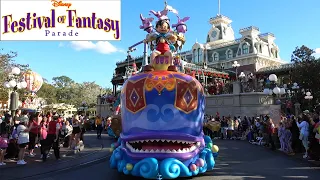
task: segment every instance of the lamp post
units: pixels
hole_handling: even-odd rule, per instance
[[[235,68],[236,74],[236,80],[238,80],[238,69],[240,66],[240,64],[236,61],[234,61],[234,63],[232,65],[233,68]]]
[[[11,112],[11,116],[13,116],[15,115],[15,111],[18,109],[18,105],[19,95],[17,92],[18,89],[22,89],[27,87],[27,83],[25,82],[23,78],[20,77],[21,70],[17,67],[13,67],[10,73],[9,73],[7,81],[4,83],[4,87],[9,88],[7,89],[12,89],[12,91],[10,95],[10,104],[9,108]]]
[[[81,108],[84,112],[86,117],[88,107],[86,101],[83,101],[82,104],[82,108]]]
[[[300,87],[299,88],[298,82],[297,84],[296,82],[292,84],[294,85],[290,88],[293,90],[295,96],[295,100],[297,104],[298,102],[297,91],[298,91]]]
[[[285,94],[286,94],[286,88],[285,90],[286,85],[282,85],[285,87],[280,88],[279,86],[278,88],[276,81],[277,83],[278,77],[274,74],[270,74],[268,78],[271,83],[271,86],[268,88],[264,89],[264,91],[263,91],[266,95],[270,95],[270,96],[274,94],[277,98],[276,102],[277,104],[280,100],[279,97]]]
[[[312,93],[308,91],[307,93],[306,91],[306,96],[304,97],[307,101],[308,99],[308,106],[309,108],[307,109],[311,110],[311,102],[313,98],[312,94],[310,94]]]

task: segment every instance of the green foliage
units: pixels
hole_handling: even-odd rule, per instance
[[[96,103],[96,99],[99,94],[112,94],[112,90],[109,88],[104,89],[98,85],[94,82],[77,83],[69,77],[65,76],[59,76],[52,78],[53,82],[51,85],[45,78],[43,84],[39,91],[37,92],[37,96],[42,98],[46,100],[47,104],[58,103],[62,103],[71,104],[77,106],[81,106],[84,100],[89,107],[94,107]],[[8,74],[12,67],[19,67],[22,72],[29,70],[29,66],[27,65],[18,64],[14,63],[14,58],[16,58],[18,54],[15,52],[3,52],[3,49],[0,49],[0,101],[6,101],[8,98],[8,89],[3,87],[4,82],[7,80]],[[19,89],[18,92],[20,95],[21,100],[25,99],[24,95],[28,91],[25,89]]]
[[[291,61],[294,63],[294,67],[292,70],[291,77],[293,82],[297,82],[301,88],[303,88],[306,90],[311,92],[314,98],[313,99],[314,104],[320,97],[320,90],[319,92],[320,86],[320,59],[315,60],[317,59],[313,56],[314,51],[311,49],[303,45],[304,46],[298,47],[297,46],[293,53]],[[302,102],[304,97],[303,95],[299,98]]]
[[[68,87],[72,86],[75,82],[70,78],[66,76],[58,76],[60,77],[55,77],[51,80],[53,80],[53,85],[56,87],[61,88]]]
[[[42,86],[38,92],[37,91],[37,96],[40,97],[44,98],[46,100],[47,104],[57,103],[57,98],[56,100],[57,92],[56,88],[52,85],[46,82],[44,82]]]
[[[105,92],[110,95],[113,91],[109,88],[105,89],[105,90],[94,82],[89,82],[77,83],[69,77],[65,76],[59,76],[52,79],[54,83],[50,84],[48,82],[44,82],[43,86],[41,88],[37,93],[38,96],[47,100],[47,104],[56,103],[62,103],[71,104],[77,106],[81,106],[84,101],[90,107],[94,107],[96,103],[97,99],[96,99],[98,95]]]
[[[20,68],[21,72],[23,72],[27,69],[28,65],[16,64],[14,60],[17,56],[18,55],[17,52],[10,51],[8,52],[4,52],[3,49],[0,49],[0,101],[6,101],[8,98],[8,89],[6,89],[3,85],[6,80],[7,82],[8,72],[10,72],[11,68],[15,66]],[[21,90],[19,91],[23,92],[23,90]]]

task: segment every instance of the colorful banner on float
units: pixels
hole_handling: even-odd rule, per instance
[[[67,40],[121,40],[121,0],[1,0],[1,26],[0,40],[44,40],[49,41],[60,40],[58,41]]]

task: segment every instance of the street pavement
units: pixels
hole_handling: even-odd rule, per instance
[[[223,140],[216,140],[216,144],[220,147],[220,152],[219,157],[216,161],[216,166],[214,170],[193,178],[182,178],[184,179],[207,180],[240,180],[263,179],[279,180],[282,179],[308,179],[313,180],[320,179],[320,167],[303,159],[302,160],[302,155],[292,156],[288,156],[278,151],[272,151],[269,149],[259,146],[251,144],[245,141]],[[99,180],[117,180],[128,179],[137,180],[143,178],[135,178],[119,174],[116,170],[110,168],[108,160],[105,159],[91,164],[74,169],[67,170],[63,172],[47,175],[36,178],[42,180],[71,180],[69,179],[86,180],[90,179]]]
[[[197,180],[240,180],[263,179],[270,179],[274,180],[283,179],[320,179],[320,166],[302,159],[302,155],[288,156],[278,151],[273,151],[263,147],[251,144],[245,141],[227,140],[216,140],[216,144],[220,147],[220,154],[216,161],[215,169],[202,175],[191,178]],[[71,160],[65,160],[65,158],[60,162],[54,161],[50,163],[39,163],[31,165],[2,169],[0,167],[0,180],[22,179],[27,180],[68,180],[72,179],[81,180],[86,180],[90,179],[99,180],[117,180],[128,179],[137,180],[141,178],[122,175],[115,170],[110,168],[108,160],[110,156],[109,146],[114,140],[105,134],[103,135],[101,140],[96,139],[94,132],[90,132],[85,135],[86,140],[85,142],[86,146],[85,150],[92,151],[80,157],[76,156]],[[190,178],[182,178],[185,179],[192,179]]]
[[[89,164],[92,162],[105,161],[106,157],[110,154],[110,144],[115,140],[104,134],[101,139],[97,139],[95,131],[89,131],[85,133],[84,140],[85,147],[82,151],[75,154],[73,150],[69,150],[65,148],[61,148],[62,153],[61,156],[62,156],[61,160],[55,160],[52,150],[50,157],[46,162],[42,162],[40,158],[40,154],[39,149],[36,150],[37,156],[32,158],[26,156],[25,161],[28,163],[25,165],[18,165],[14,162],[7,162],[7,166],[0,166],[0,180],[23,179],[37,179],[38,176],[48,175],[63,171],[85,165]]]

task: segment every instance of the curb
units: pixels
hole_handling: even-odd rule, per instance
[[[284,152],[277,150],[279,149],[274,150],[274,151],[268,148],[262,146],[260,145],[252,144],[250,145],[255,145],[257,147],[268,150],[269,151],[272,153],[275,153],[280,155],[285,156],[293,160],[297,160],[301,161],[305,163],[307,163],[314,166],[315,167],[320,167],[320,161],[315,161],[307,159],[303,159],[302,157],[303,153],[295,153],[295,155],[289,155]]]
[[[73,151],[68,151],[68,153],[63,157],[69,157],[70,159],[63,160],[58,162],[54,161],[47,163],[46,166],[53,166],[61,164],[70,162],[71,161],[72,161],[77,158],[84,158],[94,154],[103,150],[104,149],[99,149],[101,150],[95,150],[86,154],[81,155],[79,154],[74,154]],[[0,167],[0,170],[2,170],[14,168],[21,168],[26,166],[16,165],[17,166],[12,165],[14,166],[4,166]],[[36,164],[31,164],[31,166],[35,166],[40,164],[34,163]],[[70,154],[71,154],[72,152],[73,156],[67,155]]]

